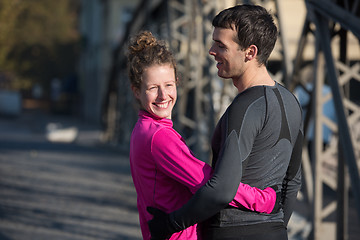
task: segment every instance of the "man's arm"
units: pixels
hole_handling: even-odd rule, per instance
[[[184,229],[194,224],[205,220],[214,215],[229,204],[233,199],[237,190],[242,177],[242,165],[237,135],[234,129],[226,139],[222,152],[220,153],[221,161],[217,161],[212,178],[202,187],[194,195],[183,207],[176,211],[170,213],[170,218],[180,229]]]
[[[154,137],[152,151],[158,167],[171,178],[188,187],[193,194],[211,178],[212,172],[210,166],[194,157],[186,145],[183,141],[179,141],[177,137],[173,137],[174,132],[169,132],[166,128],[156,133]],[[267,188],[263,190],[241,183],[238,186],[236,194],[230,203],[231,206],[242,208],[246,208],[250,210],[259,212],[270,213],[274,206],[276,198],[276,192],[271,188]],[[231,183],[233,183],[233,178],[231,178]],[[240,157],[235,156],[237,160]],[[241,175],[241,168],[239,168],[240,173]]]
[[[228,135],[221,153],[220,152],[221,161],[217,161],[212,178],[202,187],[194,195],[185,205],[178,210],[166,215],[155,209],[150,208],[148,211],[153,214],[155,214],[154,218],[148,222],[152,237],[159,239],[164,238],[172,234],[172,233],[180,231],[212,216],[228,205],[234,197],[239,185],[242,175],[242,165],[237,135],[234,130]]]

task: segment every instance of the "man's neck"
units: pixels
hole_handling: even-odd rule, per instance
[[[243,75],[238,78],[233,78],[233,83],[236,88],[237,88],[239,93],[240,93],[251,87],[256,86],[263,86],[261,85],[270,86],[274,86],[275,84],[268,72],[265,66],[261,66],[254,69],[248,69]]]

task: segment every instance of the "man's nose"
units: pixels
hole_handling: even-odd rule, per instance
[[[215,56],[216,54],[214,50],[213,44],[209,50],[209,54]]]

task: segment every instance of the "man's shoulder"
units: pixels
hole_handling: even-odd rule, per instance
[[[264,104],[265,102],[265,87],[263,86],[255,86],[257,87],[252,87],[238,94],[234,99],[231,104],[230,104],[228,109],[233,109],[237,111],[239,111],[239,109],[245,110],[249,108],[251,106]]]

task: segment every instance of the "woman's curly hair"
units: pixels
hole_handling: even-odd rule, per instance
[[[142,81],[142,75],[145,69],[153,65],[163,65],[168,64],[173,67],[175,72],[175,76],[177,76],[176,69],[176,62],[174,57],[172,53],[166,46],[165,42],[157,39],[151,32],[147,31],[142,31],[132,38],[129,43],[127,56],[128,58],[128,72],[131,84],[133,87],[140,89]]]

